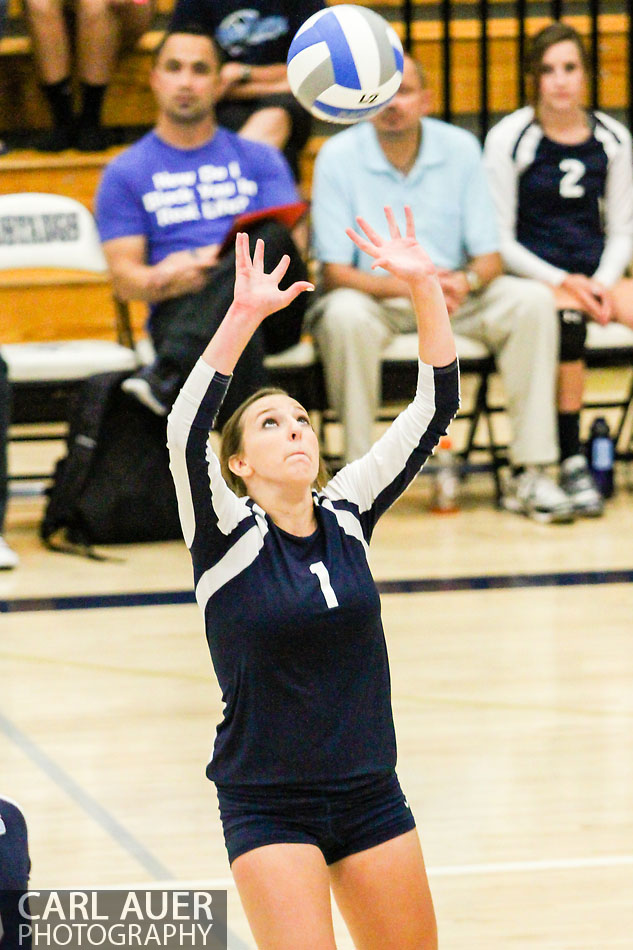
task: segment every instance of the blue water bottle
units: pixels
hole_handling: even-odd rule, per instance
[[[592,424],[587,445],[587,451],[588,463],[597,487],[604,498],[610,498],[614,491],[614,463],[615,449],[607,421],[604,417],[596,417]]]

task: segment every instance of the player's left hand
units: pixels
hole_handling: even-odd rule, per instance
[[[346,228],[346,233],[359,248],[375,259],[372,265],[372,270],[381,267],[408,284],[436,276],[436,269],[428,255],[419,244],[415,236],[415,227],[412,209],[405,205],[406,235],[402,238],[391,207],[384,208],[389,231],[389,239],[383,239],[361,216],[356,219],[360,229],[366,234],[367,240],[350,228]]]

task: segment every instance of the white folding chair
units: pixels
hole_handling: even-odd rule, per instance
[[[633,370],[633,330],[621,324],[613,322],[603,326],[589,321],[586,348],[587,365],[590,369],[595,368],[627,367]],[[604,410],[614,409],[618,412],[613,435],[618,458],[628,460],[633,457],[633,427],[630,422],[633,411],[633,372],[629,372],[628,384],[619,393],[613,392],[585,401],[583,408],[589,410],[599,409]]]
[[[96,373],[119,370],[133,370],[139,365],[132,334],[128,307],[113,297],[106,263],[93,215],[83,204],[66,196],[33,192],[0,196],[0,291],[6,302],[20,298],[18,311],[7,305],[0,319],[0,353],[7,364],[13,399],[13,424],[65,421],[70,396],[84,378]],[[112,339],[97,338],[89,319],[75,321],[76,338],[60,339],[54,323],[65,315],[55,313],[55,303],[44,319],[34,320],[29,312],[28,295],[37,293],[39,300],[58,288],[79,289],[84,293],[94,289],[111,307]]]

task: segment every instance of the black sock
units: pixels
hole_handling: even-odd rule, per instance
[[[70,78],[67,77],[57,82],[50,84],[42,84],[42,88],[48,102],[53,118],[53,123],[55,127],[59,127],[68,128],[72,126],[74,117],[73,110],[72,92]]]
[[[558,412],[558,424],[560,455],[561,462],[570,457],[580,453],[580,435],[579,430],[580,414],[577,410],[576,412]]]
[[[101,111],[104,97],[107,87],[106,85],[93,85],[82,81],[82,101],[79,122],[80,127],[99,127],[101,119]]]

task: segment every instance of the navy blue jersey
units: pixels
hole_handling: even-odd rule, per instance
[[[381,620],[380,601],[367,560],[368,546],[376,521],[413,479],[443,433],[458,406],[458,365],[436,370],[421,363],[417,396],[366,456],[342,469],[321,492],[313,492],[317,529],[310,537],[296,537],[280,529],[250,497],[238,498],[222,479],[219,462],[209,446],[208,435],[229,382],[201,360],[190,375],[168,419],[168,442],[184,537],[192,556],[196,597],[204,616],[209,648],[225,705],[207,775],[221,784],[317,784],[346,781],[394,768],[396,755],[387,654]]]
[[[517,274],[559,284],[567,273],[581,273],[611,285],[621,277],[633,254],[633,165],[630,134],[620,123],[601,112],[588,112],[590,136],[581,144],[562,144],[546,138],[531,106],[510,114],[493,128],[486,139],[485,160],[499,221],[502,254],[508,269]]]
[[[177,0],[170,29],[184,28],[195,23],[200,25],[208,32],[212,34],[228,59],[255,65],[285,64],[290,43],[298,29],[309,16],[325,7],[323,0],[251,0],[243,5],[235,0]]]
[[[20,934],[19,927],[24,921],[18,910],[19,897],[28,890],[28,882],[30,871],[30,863],[26,822],[20,809],[16,803],[4,798],[0,798],[0,945],[3,950],[15,950],[19,947],[30,950],[32,940]]]
[[[592,275],[598,267],[604,246],[604,232],[602,211],[608,162],[603,145],[593,136],[583,143],[576,145],[562,145],[541,135],[532,161],[519,175],[517,230],[517,240],[535,254],[557,267],[576,273]]]

